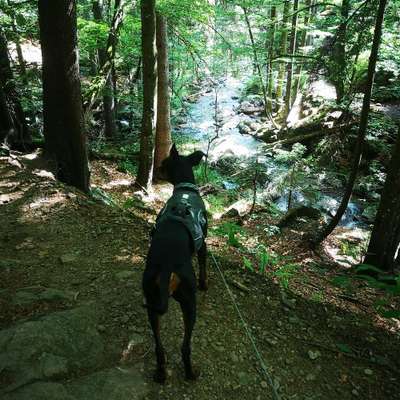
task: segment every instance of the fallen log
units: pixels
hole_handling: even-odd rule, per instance
[[[278,140],[273,142],[267,143],[268,148],[273,148],[279,146],[283,146],[292,144],[297,143],[302,143],[307,142],[317,137],[326,135],[330,135],[344,129],[347,129],[357,124],[357,122],[350,123],[352,124],[339,125],[335,127],[331,128],[322,128],[321,130],[314,132]]]

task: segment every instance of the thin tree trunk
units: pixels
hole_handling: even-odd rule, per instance
[[[7,143],[13,148],[20,150],[26,150],[31,144],[31,137],[26,123],[25,116],[20,100],[19,94],[15,85],[13,74],[8,53],[7,40],[2,30],[0,28],[0,88],[2,92],[2,98],[1,105],[2,109],[1,114],[4,115],[4,119],[1,124],[1,130],[0,137],[1,141],[7,140]]]
[[[273,108],[273,98],[272,100],[273,92],[273,64],[274,52],[275,48],[274,46],[275,40],[276,22],[276,7],[274,4],[271,8],[271,31],[269,37],[269,44],[267,44],[268,54],[268,74],[267,101],[268,99],[267,108],[268,112],[272,114]]]
[[[24,59],[22,50],[20,42],[20,39],[16,24],[16,19],[14,10],[10,0],[7,0],[7,5],[8,5],[10,9],[11,19],[11,25],[14,37],[14,40],[16,48],[18,61],[20,72],[21,78],[24,84],[27,86],[28,82],[26,74],[26,64]]]
[[[170,106],[169,83],[169,71],[168,48],[167,22],[165,17],[158,13],[157,12],[156,19],[157,67],[158,77],[157,108],[157,118],[155,142],[154,171],[161,166],[161,162],[168,157],[172,141],[171,140]],[[155,177],[153,172],[153,179]]]
[[[380,0],[376,18],[373,42],[369,59],[367,79],[366,89],[364,95],[359,128],[357,140],[354,151],[354,157],[351,170],[341,203],[335,215],[329,223],[318,234],[316,238],[312,240],[312,245],[316,245],[322,242],[332,232],[339,222],[347,208],[349,201],[351,197],[354,185],[358,172],[362,157],[365,135],[367,127],[371,96],[376,64],[381,37],[384,12],[387,0]]]
[[[400,144],[400,130],[399,128],[398,138],[393,150],[391,161],[381,198],[374,225],[366,257],[364,263],[376,266],[386,271],[390,271],[394,268],[396,253],[398,251],[400,242]]]
[[[86,137],[84,133],[77,40],[76,11],[76,0],[39,0],[39,22],[43,64],[42,68],[43,80],[43,105],[45,148],[48,155],[55,163],[57,177],[67,184],[72,185],[86,192],[89,192],[89,176]]]
[[[347,26],[347,22],[350,10],[350,0],[342,0],[341,11],[341,22],[338,28],[336,39],[333,50],[333,62],[335,66],[333,73],[333,82],[336,89],[336,93],[337,103],[341,102],[345,94],[345,79],[347,67],[346,56],[346,50],[345,46],[346,44]]]
[[[262,90],[264,102],[264,107],[265,113],[267,117],[272,123],[276,128],[277,126],[271,114],[268,110],[267,104],[268,104],[267,92],[266,90],[260,64],[258,58],[257,51],[252,30],[248,16],[247,7],[242,7],[244,14],[246,23],[248,30],[252,48],[253,52],[254,61],[254,65],[258,74],[260,83]]]
[[[104,86],[103,91],[103,108],[104,130],[104,134],[106,138],[111,139],[115,137],[117,130],[116,122],[115,117],[115,106],[114,91],[113,84],[112,73],[109,73]],[[94,19],[99,22],[104,22],[103,14],[103,10],[102,6],[99,1],[93,1],[92,6],[93,11]],[[106,64],[108,57],[106,48],[98,48],[98,56],[100,69]]]
[[[102,92],[104,87],[108,80],[109,76],[112,72],[117,42],[118,33],[123,21],[124,15],[124,7],[126,3],[121,4],[121,0],[115,0],[114,7],[114,13],[110,27],[106,48],[106,60],[104,64],[99,66],[99,74],[102,78],[102,80],[92,92],[89,100],[86,106],[85,112],[87,116],[90,112],[98,97]]]
[[[288,26],[287,28],[289,10],[290,6],[290,0],[285,0],[284,3],[283,13],[282,20],[281,34],[279,48],[279,54],[287,54],[287,50]],[[276,97],[277,102],[281,101],[283,90],[283,85],[285,74],[285,62],[279,63],[277,82]]]
[[[287,65],[287,76],[285,98],[285,102],[283,115],[285,120],[290,110],[292,102],[291,103],[292,86],[293,64],[293,59],[292,57]],[[296,46],[297,24],[297,16],[298,4],[299,0],[294,0],[293,8],[292,23],[291,29],[290,40],[289,52],[290,56],[294,56],[296,51]]]
[[[157,88],[157,71],[156,48],[156,25],[155,0],[141,0],[142,37],[143,82],[143,105],[142,128],[140,139],[140,145],[139,164],[136,184],[146,190],[150,187],[152,176],[154,149],[154,144],[155,124],[157,112],[156,108]]]
[[[300,49],[302,49],[306,46],[307,42],[307,33],[308,25],[310,21],[312,13],[311,0],[306,0],[305,6],[308,7],[308,11],[306,13],[304,17],[304,28],[301,35],[299,46]],[[301,81],[301,77],[303,65],[303,61],[299,61],[299,65],[296,67],[295,76],[295,82],[293,87],[292,106],[296,98],[298,93],[300,89]],[[304,50],[303,53],[304,55]]]

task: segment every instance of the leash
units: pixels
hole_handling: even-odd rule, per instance
[[[262,370],[272,390],[273,400],[282,400],[276,389],[274,383],[272,376],[269,372],[264,360],[260,352],[257,347],[254,337],[245,321],[232,292],[219,265],[214,256],[213,252],[209,251],[216,267],[220,274],[223,282],[241,322],[244,328],[246,334],[251,343]]]

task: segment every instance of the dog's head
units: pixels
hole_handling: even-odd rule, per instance
[[[163,161],[160,167],[157,172],[157,177],[160,179],[165,180],[175,185],[180,184],[178,183],[186,182],[195,184],[195,181],[193,171],[193,167],[199,164],[202,158],[205,154],[201,151],[196,151],[191,154],[187,156],[179,155],[178,151],[174,143],[171,148],[169,156],[165,159]]]

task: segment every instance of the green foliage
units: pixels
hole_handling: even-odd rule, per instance
[[[340,254],[342,254],[350,257],[354,259],[355,260],[361,260],[364,255],[365,255],[366,251],[367,243],[365,242],[354,242],[350,240],[344,240],[340,241]]]
[[[118,171],[125,173],[129,173],[131,175],[136,176],[137,172],[137,165],[131,161],[129,160],[123,160],[118,162]]]
[[[90,55],[91,55],[100,48],[105,48],[107,40],[109,29],[108,25],[104,22],[98,22],[78,17],[77,22],[79,34],[79,42],[80,56],[89,61]]]
[[[259,77],[257,76],[252,76],[246,83],[243,93],[245,96],[252,95],[258,95],[262,94],[262,89]]]
[[[295,276],[296,272],[299,268],[300,266],[297,264],[293,263],[289,263],[283,265],[277,269],[274,273],[275,277],[276,277],[283,288],[288,289],[290,280]]]
[[[295,143],[290,151],[282,149],[278,149],[274,150],[274,157],[277,162],[283,164],[287,167],[289,166],[285,174],[281,174],[280,182],[276,185],[279,189],[288,193],[288,209],[291,202],[292,193],[296,191],[300,191],[305,194],[308,198],[312,198],[316,199],[318,192],[315,187],[314,170],[313,160],[302,158],[306,150],[305,146],[299,143]]]
[[[217,186],[221,186],[223,179],[222,175],[214,168],[213,167],[208,165],[207,168],[205,162],[204,162],[194,168],[194,174],[196,183],[200,185],[203,185],[207,183],[210,183]],[[206,179],[205,172],[206,168],[207,170],[207,178],[209,179]]]
[[[311,300],[318,303],[322,303],[324,298],[324,293],[321,291],[317,291],[312,294],[310,298]]]
[[[234,223],[229,222],[225,222],[217,227],[218,228],[214,229],[214,233],[218,236],[225,237],[227,240],[227,244],[233,247],[237,248],[241,248],[242,246],[237,236],[238,234],[242,234],[244,233],[244,229],[236,224]]]
[[[272,252],[269,252],[264,245],[259,245],[255,251],[255,260],[254,264],[248,257],[243,257],[243,262],[246,268],[252,271],[257,271],[263,274],[267,269],[270,269],[276,266],[280,259],[277,255]]]
[[[382,292],[383,297],[374,303],[374,306],[379,315],[385,318],[400,318],[400,310],[391,308],[391,301],[394,297],[398,298],[400,295],[400,275],[395,276],[385,275],[385,272],[374,266],[365,264],[361,264],[354,268],[355,275],[339,275],[332,280],[333,284],[344,289],[349,292],[353,290],[354,286],[361,281],[366,283],[370,287]]]

